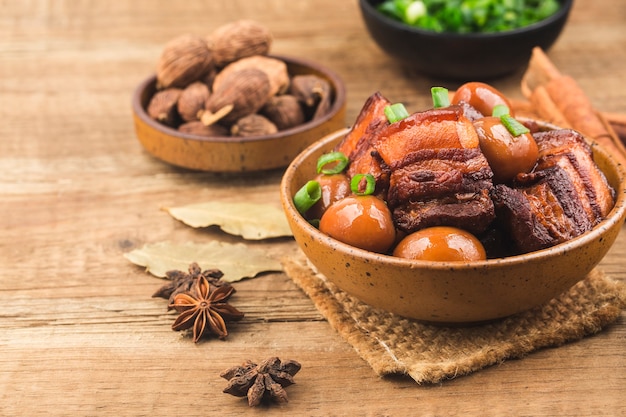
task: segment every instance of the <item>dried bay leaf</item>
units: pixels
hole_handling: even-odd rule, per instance
[[[249,240],[259,240],[292,235],[283,211],[271,205],[245,202],[232,203],[214,201],[169,208],[165,208],[173,217],[192,227],[205,227],[217,225],[225,232],[234,235],[238,235]]]
[[[213,241],[207,243],[197,243],[189,242],[181,243],[163,242],[145,245],[141,248],[124,254],[125,258],[138,265],[146,267],[147,271],[158,277],[164,278],[167,271],[174,270],[187,271],[190,263],[197,262],[202,269],[220,269],[224,274],[222,280],[233,282],[246,278],[251,278],[263,272],[282,271],[282,266],[280,262],[267,256],[264,251],[249,247],[243,243],[231,244],[223,242]]]

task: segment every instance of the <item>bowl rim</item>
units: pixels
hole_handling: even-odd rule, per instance
[[[551,247],[518,255],[470,262],[461,261],[457,262],[410,260],[382,253],[372,252],[346,244],[328,236],[312,225],[299,214],[293,203],[293,197],[290,193],[292,178],[301,163],[313,152],[342,137],[348,132],[350,128],[345,128],[329,134],[309,146],[298,155],[290,164],[285,171],[281,180],[280,189],[281,198],[295,220],[311,237],[318,241],[330,239],[337,249],[343,253],[360,258],[367,262],[378,262],[382,260],[396,268],[415,269],[454,270],[458,271],[491,268],[504,268],[536,260],[544,261],[561,255],[573,249],[581,248],[599,237],[605,230],[610,229],[626,219],[626,172],[621,164],[614,160],[607,151],[595,142],[590,143],[593,151],[601,154],[615,169],[619,178],[619,189],[615,190],[616,194],[614,206],[606,217],[591,230],[570,240]],[[538,121],[541,126],[554,127],[550,124]]]
[[[326,114],[319,118],[288,129],[281,130],[273,134],[242,137],[232,136],[206,136],[184,133],[158,122],[150,117],[142,105],[141,100],[144,91],[152,84],[156,82],[156,74],[152,74],[142,81],[134,90],[131,100],[133,113],[144,123],[154,129],[176,138],[185,140],[215,143],[245,143],[270,140],[275,140],[292,136],[324,124],[337,114],[344,106],[346,102],[346,85],[342,78],[333,70],[316,62],[307,59],[282,55],[271,54],[267,57],[283,60],[287,65],[292,64],[310,68],[325,75],[331,82],[335,97],[332,106]]]
[[[445,37],[453,40],[468,39],[477,40],[514,37],[528,33],[549,26],[554,23],[568,17],[575,0],[560,0],[561,6],[553,15],[532,24],[518,28],[500,32],[474,32],[466,33],[444,32],[437,32],[423,29],[406,24],[393,19],[381,13],[374,8],[372,4],[372,0],[359,0],[362,11],[367,13],[386,25],[398,30],[418,34],[422,36],[433,38],[440,38]]]

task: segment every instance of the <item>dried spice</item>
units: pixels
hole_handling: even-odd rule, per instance
[[[256,55],[265,55],[269,52],[272,41],[272,36],[268,28],[255,21],[244,19],[223,25],[217,28],[206,38],[213,55],[216,66],[223,67],[229,63],[245,57]]]
[[[202,110],[204,110],[205,103],[210,94],[208,85],[200,81],[196,81],[186,86],[180,95],[177,105],[178,112],[184,121],[189,122],[199,120]]]
[[[262,108],[260,112],[262,114],[275,124],[279,130],[283,130],[300,125],[306,122],[305,116],[301,106],[297,98],[292,95],[285,94],[283,95],[271,97],[268,101]]]
[[[245,278],[253,278],[264,272],[282,271],[282,265],[280,261],[269,255],[266,249],[245,244],[241,242],[235,243],[229,243],[212,240],[205,243],[186,242],[176,243],[167,241],[148,244],[124,254],[124,257],[134,264],[144,267],[146,271],[157,277],[165,278],[168,271],[175,269],[185,270],[192,263],[200,259],[225,273],[221,281],[235,282]],[[258,233],[266,233],[265,238],[272,236],[284,236],[284,223],[276,225],[279,229],[256,225],[250,230],[242,224],[239,232],[228,231],[228,233],[237,233],[246,238],[251,233],[256,235],[256,239],[261,238]],[[272,213],[269,218],[276,217]],[[270,219],[269,222],[276,222]],[[245,262],[240,261],[245,258]]]
[[[222,372],[220,376],[229,381],[228,386],[224,388],[223,392],[239,397],[247,397],[249,406],[253,407],[258,405],[263,401],[272,401],[280,403],[288,402],[287,394],[284,388],[295,383],[293,377],[301,368],[300,363],[290,360],[283,362],[277,357],[270,357],[258,365],[248,360],[241,365],[230,368]]]
[[[228,77],[232,73],[245,68],[249,68],[258,69],[264,72],[268,77],[270,85],[269,95],[273,96],[285,93],[289,87],[290,81],[290,77],[286,63],[280,59],[259,55],[255,55],[240,59],[229,64],[216,74],[213,85],[216,89],[222,81],[221,80]]]
[[[182,124],[178,127],[178,130],[183,133],[209,137],[225,137],[230,135],[229,129],[224,126],[218,124],[204,125],[201,121],[197,120],[198,121],[193,121]]]
[[[251,114],[238,119],[231,127],[230,132],[232,136],[244,137],[268,135],[278,132],[277,126],[264,116],[257,114]]]
[[[157,92],[151,99],[147,108],[147,112],[150,117],[168,126],[173,126],[177,124],[180,117],[177,110],[177,103],[183,90],[176,88],[169,88]]]
[[[266,103],[269,98],[270,85],[268,76],[262,70],[251,68],[245,68],[230,73],[218,83],[214,82],[212,93],[205,104],[206,109],[200,119],[205,125],[210,125],[220,120],[226,124],[232,124],[238,119],[247,115],[255,113]],[[228,112],[223,112],[223,110],[229,108]]]
[[[208,201],[173,207],[163,207],[166,211],[176,219],[194,228],[204,228],[217,225],[225,233],[240,236],[247,240],[261,240],[293,235],[282,209],[274,204],[265,203],[255,203],[243,201],[231,202]],[[249,251],[247,261],[252,264],[254,258]],[[234,257],[233,262],[238,259]]]
[[[275,134],[274,127],[279,131],[291,128],[322,117],[330,112],[335,94],[330,81],[319,73],[303,74],[299,64],[293,69],[297,75],[291,74],[288,62],[280,57],[268,56],[273,39],[268,28],[255,21],[243,19],[218,27],[205,38],[192,34],[179,36],[169,41],[164,47],[157,63],[157,95],[163,90],[175,88],[183,91],[178,96],[170,95],[160,97],[154,101],[150,114],[152,118],[183,133],[207,137],[261,136]],[[238,120],[255,113],[268,119],[270,123],[259,118],[246,119],[236,126]],[[203,122],[203,128],[197,121]]]
[[[290,93],[298,98],[305,108],[308,117],[314,120],[326,114],[329,110],[332,104],[331,87],[330,83],[325,78],[312,74],[298,75],[293,77],[290,87]]]
[[[174,297],[179,293],[192,293],[197,279],[201,276],[205,277],[210,284],[216,286],[231,285],[227,282],[221,280],[223,273],[220,269],[211,269],[202,271],[198,263],[194,263],[189,264],[188,272],[177,270],[171,270],[166,272],[166,278],[171,280],[154,293],[151,297],[156,297],[168,299],[171,305],[174,301]]]
[[[226,321],[242,320],[244,314],[226,302],[235,291],[231,285],[214,286],[204,276],[200,275],[191,291],[177,293],[169,307],[177,310],[180,314],[172,326],[173,330],[178,331],[192,328],[194,342],[198,342],[205,333],[213,333],[223,340],[228,334]]]
[[[171,40],[166,44],[157,63],[157,84],[158,88],[178,87],[182,88],[193,82],[198,80],[205,76],[211,69],[213,64],[212,54],[205,40],[198,36],[191,34],[186,34]]]

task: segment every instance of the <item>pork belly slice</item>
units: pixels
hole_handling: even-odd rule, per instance
[[[376,92],[367,99],[360,111],[354,124],[340,143],[336,146],[335,150],[343,153],[352,160],[361,155],[369,153],[371,149],[371,142],[373,133],[389,123],[384,111],[385,107],[392,103],[379,92]]]
[[[477,133],[459,105],[416,113],[401,121],[389,125],[379,131],[379,138],[374,147],[383,164],[390,170],[387,200],[398,228],[409,233],[428,226],[445,225],[460,227],[474,233],[483,232],[494,219],[494,209],[488,193],[493,186],[492,179],[493,173],[479,147]]]
[[[519,253],[524,253],[547,248],[566,241],[591,229],[593,225],[586,217],[578,215],[583,210],[574,210],[579,203],[576,197],[571,198],[571,184],[560,168],[556,168],[544,171],[544,180],[532,186],[522,189],[511,188],[503,184],[496,185],[493,191],[492,196],[495,205],[498,221],[510,237]],[[563,187],[564,192],[558,192],[559,187]],[[570,207],[569,214],[563,207]],[[562,205],[561,201],[567,200],[567,204]]]
[[[354,124],[343,140],[334,149],[343,153],[351,160],[346,172],[349,177],[359,174],[372,174],[376,180],[376,193],[385,199],[389,180],[389,172],[375,153],[373,146],[378,137],[378,131],[389,123],[384,111],[385,107],[392,103],[377,91],[366,100]]]
[[[477,235],[485,231],[494,219],[494,207],[487,188],[476,192],[461,194],[451,194],[437,198],[409,201],[395,208],[392,213],[397,227],[409,233],[426,227],[439,226],[450,226],[460,228]]]
[[[559,166],[568,173],[579,196],[584,209],[591,221],[595,224],[607,216],[614,205],[615,193],[602,172],[593,161],[593,155],[591,147],[579,132],[568,129],[563,129],[533,134],[539,149],[539,158],[536,170],[540,170],[555,165]]]
[[[505,185],[496,185],[492,194],[499,223],[509,234],[518,250],[522,253],[547,248],[574,238],[590,230],[606,216],[614,205],[615,192],[608,183],[604,175],[594,163],[591,148],[580,134],[571,130],[558,130],[538,133],[534,135],[540,150],[540,155],[536,167],[531,173],[518,175],[512,188]]]
[[[450,106],[445,108],[429,110],[415,113],[402,120],[384,127],[379,132],[379,138],[374,147],[384,162],[393,170],[406,164],[412,159],[411,154],[426,149],[467,148],[479,148],[479,143],[476,131],[471,121],[464,114],[460,106]]]
[[[444,198],[457,194],[477,193],[492,188],[492,172],[479,148],[446,148],[442,149],[424,149],[412,152],[401,162],[405,164],[391,169],[390,182],[391,186],[388,195],[388,203],[394,207],[411,200]]]

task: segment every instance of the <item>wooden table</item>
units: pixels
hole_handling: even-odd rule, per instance
[[[434,386],[419,386],[406,377],[379,378],[346,341],[336,334],[307,298],[284,273],[276,273],[237,283],[237,306],[247,314],[225,341],[213,340],[198,344],[169,329],[175,315],[166,311],[166,301],[150,297],[162,282],[126,260],[122,254],[148,243],[223,240],[238,241],[213,230],[194,230],[171,218],[160,207],[231,198],[242,189],[251,190],[249,199],[279,203],[276,189],[282,173],[229,177],[180,170],[150,157],[135,138],[129,98],[136,85],[152,72],[164,42],[184,32],[207,33],[218,25],[246,17],[265,23],[274,33],[274,53],[307,57],[334,68],[346,81],[348,92],[347,124],[352,122],[365,99],[376,90],[414,110],[430,104],[429,88],[433,85],[457,86],[421,76],[398,66],[375,45],[365,30],[355,0],[273,1],[244,0],[184,1],[117,0],[111,1],[3,1],[0,16],[0,289],[0,416],[100,415],[238,415],[270,412],[283,415],[612,415],[626,415],[626,314],[614,325],[595,336],[555,349],[549,349]],[[560,69],[576,78],[599,110],[626,113],[626,7],[622,0],[576,1],[569,23],[549,55]],[[219,372],[248,358],[258,360],[273,355],[302,362],[303,368],[287,391],[291,402],[283,406],[249,409],[243,400],[221,393],[225,383]],[[626,234],[622,234],[601,265],[614,278],[626,280]],[[492,83],[510,96],[519,97],[521,71]],[[294,249],[291,241],[281,241],[270,246],[272,255]]]

